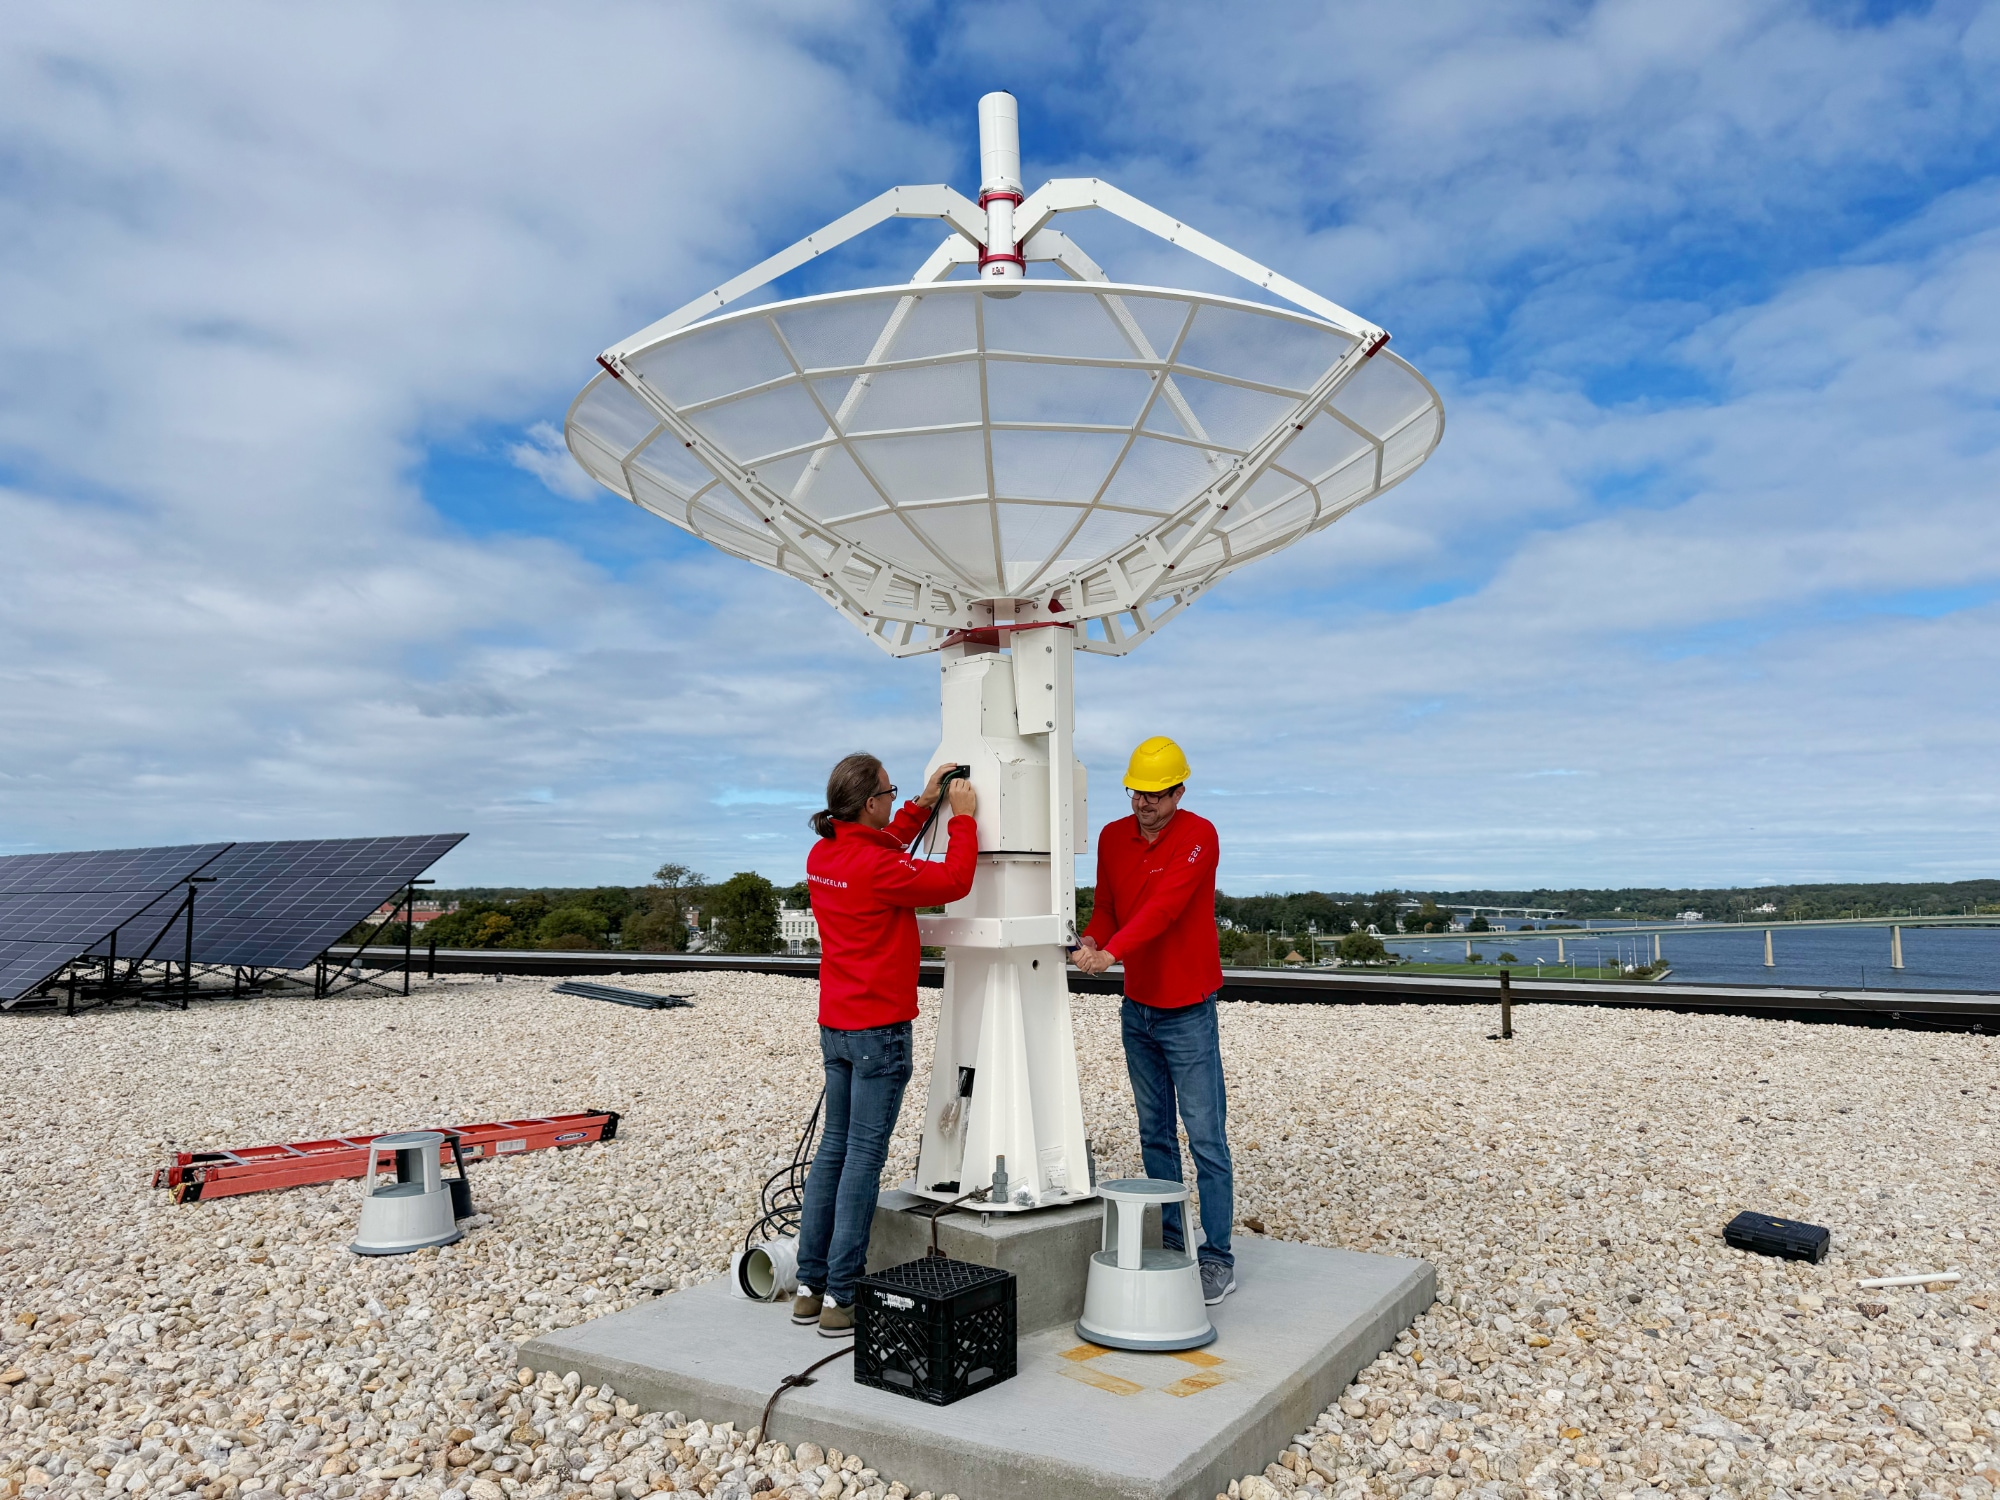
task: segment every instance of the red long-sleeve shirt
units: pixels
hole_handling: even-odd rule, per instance
[[[1085,934],[1124,964],[1123,991],[1129,999],[1160,1008],[1177,1008],[1196,1003],[1220,987],[1222,980],[1214,907],[1219,838],[1212,823],[1184,809],[1171,818],[1156,841],[1148,843],[1131,815],[1107,825],[1098,839],[1096,902]]]
[[[884,830],[874,830],[855,822],[835,821],[835,838],[816,840],[808,856],[806,871],[821,945],[819,1023],[837,1030],[862,1030],[915,1019],[920,944],[914,909],[959,900],[972,889],[977,851],[977,824],[971,816],[951,816],[947,852],[942,863],[915,859],[906,852],[928,812],[910,800]]]

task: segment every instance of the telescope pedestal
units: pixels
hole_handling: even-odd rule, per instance
[[[946,947],[946,973],[919,1160],[911,1191],[934,1201],[949,1201],[979,1189],[978,1208],[998,1214],[1087,1200],[1094,1193],[1093,1168],[1083,1126],[1065,964],[1067,947],[1074,942],[1074,861],[1083,819],[1083,772],[1073,753],[1073,630],[1027,601],[989,603],[996,624],[942,649],[942,741],[931,763],[965,763],[978,796],[979,858],[972,892],[937,916],[919,918],[925,941]]]
[[[1071,1203],[1091,1196],[1091,1164],[1083,1126],[1063,950],[1051,946],[1002,950],[948,949],[946,976],[915,1188],[923,1196],[945,1202],[977,1187],[991,1187],[996,1163],[1004,1158],[1007,1186],[1003,1197],[970,1205],[997,1212]]]

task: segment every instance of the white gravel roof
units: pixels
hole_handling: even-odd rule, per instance
[[[713,1494],[903,1495],[859,1456],[756,1446],[736,1432],[515,1372],[521,1342],[718,1273],[751,1217],[758,1184],[787,1156],[818,1086],[813,984],[779,977],[695,974],[618,982],[695,993],[696,1009],[647,1012],[549,993],[549,980],[439,979],[413,993],[0,1020],[0,1496],[174,1494],[628,1500],[714,1475]],[[1515,1042],[1488,1042],[1493,1016],[1473,1009],[1226,1005],[1221,1014],[1241,1223],[1286,1238],[1429,1257],[1440,1270],[1440,1302],[1264,1473],[1231,1485],[1246,1500],[1282,1493],[1461,1495],[1899,1494],[1986,1495],[2000,1489],[1996,1167],[2000,1040],[1705,1017],[1517,1006]],[[146,1184],[168,1141],[208,1148],[590,1108],[623,1113],[618,1142],[475,1167],[480,1221],[461,1245],[392,1260],[351,1257],[356,1183],[176,1206]],[[1104,1175],[1139,1170],[1114,999],[1075,996],[1086,1115]],[[1821,1267],[1764,1260],[1723,1248],[1720,1226],[1745,1206],[1832,1225],[1836,1253]],[[1856,1278],[1936,1269],[1965,1273],[1951,1290],[1860,1291]],[[909,1171],[922,1089],[913,1086],[886,1182]],[[917,1027],[921,1081],[936,993]]]

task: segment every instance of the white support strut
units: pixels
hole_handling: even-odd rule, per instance
[[[950,257],[952,264],[978,263],[982,275],[1018,279],[1027,260],[1052,260],[1065,267],[1096,264],[1059,233],[1046,247],[1037,243],[1050,219],[1061,213],[1099,207],[1309,311],[1374,348],[1387,338],[1384,329],[1100,179],[1054,179],[1016,206],[1008,197],[1018,198],[1019,146],[1016,132],[1011,151],[1012,175],[1005,170],[1010,156],[1004,146],[982,151],[982,159],[996,162],[982,187],[983,208],[945,184],[895,186],[603,352],[612,361],[688,326],[892,218],[939,218],[951,224],[966,250]],[[995,113],[991,127],[982,99],[982,140],[990,128],[998,137],[1017,124],[1012,117]],[[1101,269],[1076,279],[1106,280]]]
[[[891,218],[940,218],[951,224],[975,249],[983,246],[987,229],[986,214],[948,185],[896,186],[604,351],[603,358],[613,362],[686,327]]]
[[[1384,329],[1100,179],[1052,179],[1027,199],[1015,217],[1022,241],[1029,242],[1054,214],[1098,207],[1311,312],[1365,344],[1377,345],[1388,338]]]

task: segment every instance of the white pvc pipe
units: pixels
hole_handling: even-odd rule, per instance
[[[1961,1272],[1938,1272],[1912,1275],[1862,1279],[1857,1282],[1858,1286],[1871,1289],[1932,1284],[1955,1284],[1961,1280]]]
[[[762,1243],[746,1251],[736,1252],[731,1258],[730,1279],[732,1294],[743,1298],[760,1301],[776,1301],[794,1293],[797,1288],[797,1261],[798,1241],[794,1236]]]

